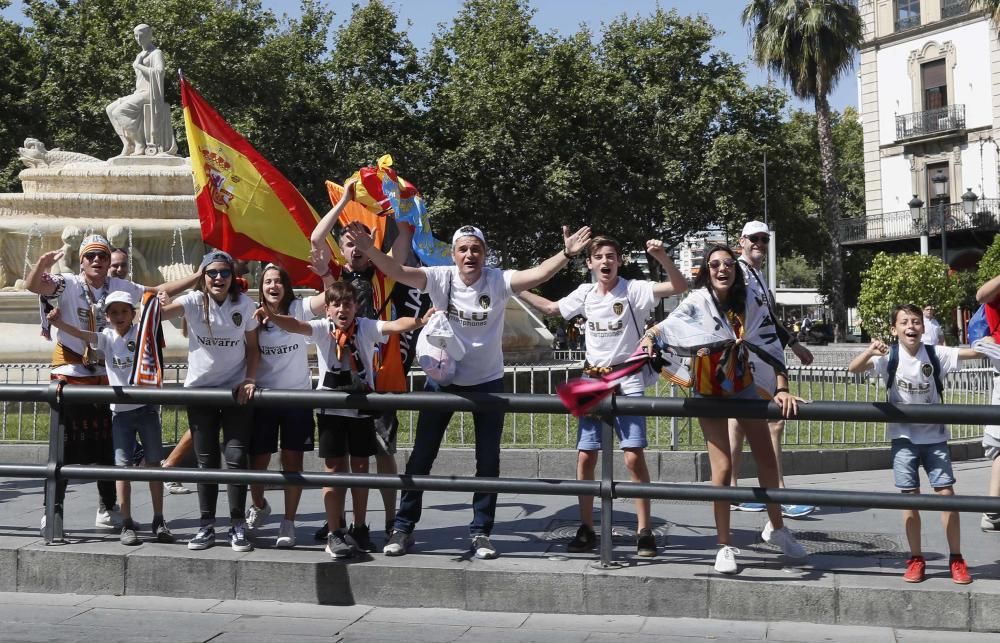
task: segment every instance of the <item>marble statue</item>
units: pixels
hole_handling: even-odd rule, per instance
[[[134,28],[135,39],[142,48],[132,65],[136,76],[135,92],[130,95],[120,98],[108,105],[106,110],[110,120],[123,145],[120,157],[139,156],[175,155],[177,148],[171,123],[170,108],[164,98],[165,62],[163,53],[153,42],[153,34],[150,25],[140,24]]]
[[[23,147],[18,148],[19,158],[26,167],[33,168],[58,167],[75,164],[94,163],[104,163],[103,160],[81,153],[65,151],[58,148],[49,151],[43,142],[34,138],[26,138]]]

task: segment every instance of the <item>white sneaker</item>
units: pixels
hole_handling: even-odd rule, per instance
[[[774,530],[769,520],[762,533],[762,538],[766,543],[777,546],[781,549],[783,554],[788,557],[798,559],[806,557],[807,553],[804,547],[797,541],[792,533],[785,527]]]
[[[728,545],[722,545],[718,551],[714,567],[715,571],[724,574],[733,574],[737,573],[738,569],[735,556],[741,553],[739,549]]]
[[[116,525],[116,517],[112,514],[117,514],[116,508],[108,509],[102,501],[97,510],[95,518],[95,527],[111,529],[115,529]]]
[[[190,494],[194,490],[183,486],[180,482],[171,481],[169,482],[164,482],[164,490],[165,494],[178,495]]]
[[[247,528],[253,530],[259,528],[267,517],[271,514],[271,509],[265,498],[263,506],[259,508],[251,504],[250,508],[246,511],[246,524]]]
[[[296,543],[295,530],[295,525],[294,521],[286,519],[282,519],[279,529],[279,535],[276,541],[276,547],[281,548],[290,548],[294,547]]]

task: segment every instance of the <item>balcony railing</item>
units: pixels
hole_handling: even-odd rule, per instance
[[[950,105],[949,106],[918,112],[896,116],[896,140],[899,141],[964,129],[965,125],[965,105]]]
[[[895,32],[900,32],[905,31],[919,27],[921,23],[920,14],[904,16],[898,16],[895,20]]]
[[[945,19],[968,13],[970,10],[970,0],[942,0],[941,5],[941,18]]]
[[[976,202],[976,211],[970,215],[965,214],[962,203],[947,204],[942,207],[933,205],[922,208],[920,218],[915,222],[909,210],[845,219],[838,222],[838,231],[841,244],[856,244],[918,237],[927,234],[933,236],[941,234],[941,216],[943,211],[947,231],[977,230],[1000,231],[1000,199],[981,199]]]

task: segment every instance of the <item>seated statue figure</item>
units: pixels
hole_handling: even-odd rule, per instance
[[[164,98],[165,61],[162,51],[153,44],[152,28],[144,23],[134,28],[135,37],[141,49],[132,65],[137,75],[134,94],[117,99],[106,107],[106,111],[116,132],[122,140],[123,146],[121,156],[138,156],[163,154],[174,155],[177,149],[170,117],[170,108]]]

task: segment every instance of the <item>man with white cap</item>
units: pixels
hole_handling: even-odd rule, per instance
[[[153,289],[116,277],[108,277],[112,249],[104,237],[94,234],[83,238],[79,249],[80,274],[49,272],[64,256],[63,250],[48,251],[40,257],[28,276],[27,289],[41,296],[46,305],[60,308],[63,322],[83,331],[98,332],[106,328],[105,301],[112,292],[121,291],[129,294],[134,301],[140,301],[144,292]],[[69,464],[114,464],[110,409],[107,404],[65,405],[63,416],[65,431],[64,463]],[[89,348],[85,341],[57,329],[53,336],[55,343],[52,358],[53,370],[50,378],[73,384],[104,385],[108,383],[102,353]],[[97,481],[100,498],[95,525],[102,528],[114,528],[110,512],[116,501],[114,481]],[[194,276],[161,285],[157,289],[173,296],[194,284]],[[63,479],[57,488],[55,501],[57,514],[61,515],[67,482]],[[43,333],[47,328],[47,320],[43,320]]]
[[[768,225],[760,221],[749,221],[743,228],[739,241],[742,252],[739,258],[742,266],[748,292],[765,302],[770,310],[780,340],[784,346],[790,347],[798,359],[806,366],[814,361],[811,352],[794,338],[782,325],[776,313],[774,297],[766,282],[762,269],[771,237]],[[737,420],[730,419],[729,426],[732,463],[732,485],[736,486],[740,471],[745,431]],[[755,383],[758,389],[774,394],[776,385],[774,369],[761,361],[755,354],[751,353],[750,357]],[[780,488],[785,487],[781,463],[781,446],[785,420],[768,421],[772,445],[776,455]],[[785,517],[794,518],[804,517],[814,511],[815,507],[807,505],[782,505],[782,513]],[[734,507],[742,511],[763,512],[767,506],[762,503],[742,503]]]
[[[446,311],[456,337],[466,346],[466,357],[457,363],[453,383],[441,388],[428,378],[425,389],[459,393],[474,392],[503,393],[503,365],[502,340],[505,304],[511,296],[548,281],[585,247],[591,236],[587,226],[571,234],[563,227],[564,249],[537,266],[524,270],[502,270],[485,266],[487,246],[483,232],[475,226],[462,226],[454,233],[452,241],[453,266],[413,268],[401,265],[374,247],[371,239],[357,223],[349,225],[345,236],[371,259],[372,263],[390,278],[428,293],[435,308]],[[423,411],[419,414],[414,445],[405,470],[406,475],[429,475],[453,411]],[[473,412],[476,440],[476,477],[498,477],[500,473],[500,447],[504,416],[502,411]],[[495,559],[499,554],[490,539],[495,517],[497,493],[476,493],[473,497],[473,519],[470,525],[471,550],[478,559]],[[393,531],[382,552],[388,555],[404,555],[413,541],[413,532],[422,512],[422,491],[407,490],[402,493]]]
[[[61,320],[59,308],[48,314],[52,327],[87,342],[90,347],[98,349],[105,355],[109,384],[113,386],[128,386],[135,359],[139,327],[133,323],[136,305],[129,293],[124,291],[114,291],[107,296],[104,303],[105,315],[111,326],[98,333],[81,330]],[[162,458],[162,434],[157,405],[113,403],[111,407],[115,466],[123,467],[132,466],[137,447],[140,443],[149,463],[159,463]],[[122,517],[121,544],[132,546],[140,544],[131,510],[131,486],[129,480],[118,480],[116,484]],[[175,540],[166,525],[163,514],[163,499],[164,487],[157,481],[149,481],[153,513],[151,533],[158,542],[171,543]]]

